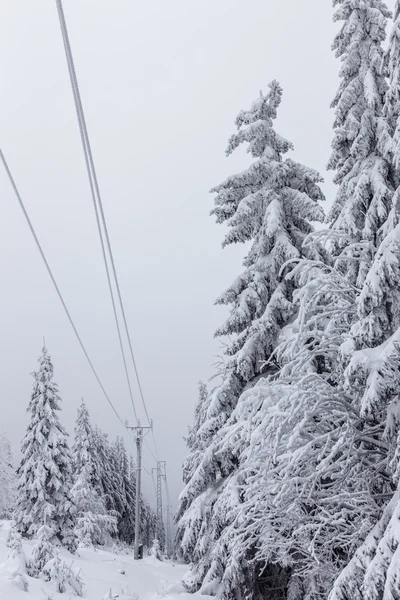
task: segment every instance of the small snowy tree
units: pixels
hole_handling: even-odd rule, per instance
[[[53,380],[53,366],[47,351],[44,347],[39,362],[39,371],[34,373],[34,386],[28,409],[30,420],[27,431],[22,443],[22,459],[18,471],[19,478],[15,518],[18,529],[25,536],[34,537],[41,527],[48,527],[66,548],[75,551],[73,530],[74,526],[74,509],[70,491],[72,486],[71,457],[67,442],[67,434],[60,423],[58,415],[61,400],[57,385]]]
[[[155,538],[152,545],[150,552],[150,555],[154,558],[160,561],[164,560],[163,559],[161,547],[159,540]]]
[[[10,578],[18,588],[28,592],[29,584],[26,574],[30,567],[30,564],[26,557],[22,547],[21,537],[15,526],[13,521],[7,535],[6,545],[8,549],[8,557],[6,562],[3,566],[4,570],[8,572]]]
[[[83,592],[83,583],[81,578],[79,572],[76,572],[63,561],[60,557],[57,549],[55,548],[53,557],[46,563],[42,570],[41,575],[45,581],[54,583],[57,593],[63,593],[71,591],[78,596],[82,596]]]
[[[17,479],[15,471],[13,467],[13,459],[9,441],[4,433],[0,435],[0,518],[5,518],[9,517],[11,512],[14,508],[14,505],[16,493]]]
[[[29,574],[33,577],[40,577],[45,566],[54,556],[55,552],[55,547],[52,542],[54,535],[54,531],[48,525],[44,524],[39,529],[37,532],[37,540],[32,552],[32,556]]]

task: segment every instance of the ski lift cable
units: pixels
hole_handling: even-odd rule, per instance
[[[123,361],[125,374],[127,381],[129,393],[134,415],[136,422],[138,420],[127,363],[117,312],[115,299],[111,281],[111,277],[101,225],[102,221],[115,279],[118,285],[110,242],[102,206],[101,198],[89,139],[80,95],[76,73],[74,64],[63,10],[61,2],[56,0],[65,51],[78,121],[82,145],[96,219],[97,227],[99,235],[110,294],[119,343]]]
[[[85,356],[94,375],[107,401],[118,419],[125,428],[125,425],[123,421],[107,393],[92,362],[80,336],[62,295],[46,257],[27,211],[14,179],[11,172],[3,152],[0,147],[0,158],[24,216],[46,268],[69,321]]]

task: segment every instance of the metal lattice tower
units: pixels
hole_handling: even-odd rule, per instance
[[[172,537],[171,518],[172,506],[168,503],[166,510],[166,548],[168,557],[172,557],[173,549]]]
[[[156,494],[157,498],[156,506],[157,528],[157,538],[160,544],[161,549],[164,550],[165,548],[165,533],[163,519],[162,496],[162,480],[164,476],[166,461],[157,461],[157,468],[152,470],[156,472],[157,477],[156,488]]]

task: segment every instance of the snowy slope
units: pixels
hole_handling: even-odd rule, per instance
[[[200,598],[206,600],[205,596],[187,594],[183,591],[180,581],[187,570],[187,566],[170,562],[161,562],[149,557],[141,561],[134,561],[132,555],[122,554],[116,554],[102,550],[93,550],[85,549],[77,551],[79,555],[73,556],[64,551],[59,554],[70,564],[73,560],[73,567],[80,569],[85,586],[83,598],[90,600],[103,600],[111,589],[113,593],[112,598],[116,597],[120,600],[145,600],[156,599],[161,597],[165,600],[195,600]],[[28,577],[29,583],[29,592],[24,592],[13,582],[9,580],[9,574],[4,564],[7,558],[7,549],[5,543],[9,526],[8,522],[0,522],[0,600],[69,600],[73,597],[68,593],[62,594],[56,593],[52,584]],[[24,542],[24,550],[27,556],[31,554],[34,542]]]

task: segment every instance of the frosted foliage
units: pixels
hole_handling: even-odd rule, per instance
[[[61,400],[57,385],[53,380],[53,366],[47,351],[44,347],[39,362],[39,371],[34,373],[34,385],[28,409],[30,420],[21,448],[22,458],[18,471],[18,483],[17,506],[15,517],[17,526],[23,535],[33,537],[44,524],[51,526],[55,536],[70,550],[74,550],[73,528],[74,524],[74,509],[71,496],[72,479],[71,466],[72,459],[67,442],[67,435],[58,418]]]
[[[150,555],[154,558],[160,561],[163,559],[161,547],[159,540],[156,537],[153,542],[152,546],[150,550]]]
[[[184,483],[188,483],[193,475],[203,456],[203,452],[206,446],[206,440],[201,436],[200,432],[201,428],[205,422],[209,400],[208,390],[206,385],[201,382],[199,384],[199,394],[197,404],[195,409],[194,424],[189,430],[189,434],[186,440],[189,449],[189,453],[182,466],[183,476]]]
[[[128,543],[133,543],[134,539],[135,517],[134,509],[136,501],[136,482],[133,481],[130,475],[130,466],[124,442],[122,438],[118,437],[114,446],[114,451],[117,468],[120,474],[122,489],[122,503],[123,507],[120,513],[120,517],[118,521],[118,529],[119,539]],[[144,513],[140,516],[144,519]],[[143,505],[143,499],[140,500]]]
[[[290,291],[281,276],[281,268],[287,262],[302,255],[302,242],[312,229],[310,222],[323,219],[322,210],[318,202],[324,198],[319,185],[321,178],[315,171],[283,156],[292,148],[292,144],[274,132],[273,124],[282,96],[282,90],[277,82],[271,82],[269,94],[260,96],[248,111],[240,111],[236,121],[238,132],[231,137],[227,151],[228,155],[244,142],[249,144],[248,151],[256,161],[245,171],[232,176],[211,191],[217,192],[213,212],[219,223],[226,223],[229,229],[223,245],[251,241],[251,248],[244,261],[245,270],[232,285],[216,302],[230,307],[230,317],[216,332],[217,336],[234,335],[233,341],[227,346],[226,355],[235,357],[236,372],[246,382],[260,371],[261,364],[269,355],[273,349],[279,328],[291,315]]]
[[[73,459],[75,470],[75,481],[72,491],[76,512],[76,519],[75,534],[79,545],[86,547],[98,544],[102,545],[110,542],[112,534],[117,532],[117,518],[107,510],[105,498],[101,496],[95,484],[98,471],[97,461],[94,455],[95,449],[95,440],[88,413],[85,403],[82,401],[78,413],[75,431],[75,440],[73,450]]]
[[[108,513],[104,502],[90,483],[90,473],[88,469],[83,468],[80,472],[77,480],[72,490],[74,500],[77,510],[77,517],[75,531],[79,545],[87,547],[97,544],[103,545],[110,542],[111,535],[117,532],[117,521],[116,517]]]
[[[21,536],[17,530],[14,522],[12,522],[7,536],[6,545],[8,549],[8,558],[14,559],[19,556],[23,556],[22,541]]]
[[[12,522],[7,536],[6,545],[8,549],[8,557],[6,562],[1,568],[8,573],[10,578],[16,586],[24,591],[28,591],[29,583],[26,575],[27,573],[27,568],[30,568],[30,564],[26,557],[22,547],[21,537],[15,527],[15,523]]]
[[[321,178],[316,172],[284,156],[293,146],[275,132],[273,124],[283,92],[277,82],[272,82],[269,93],[259,97],[248,111],[242,111],[237,119],[238,132],[230,139],[227,155],[244,142],[248,142],[248,151],[255,160],[247,170],[231,177],[213,190],[217,193],[213,213],[219,223],[226,223],[229,230],[224,243],[250,242],[250,249],[244,261],[244,271],[217,302],[231,307],[227,322],[216,331],[217,336],[231,336],[226,351],[226,362],[220,373],[222,383],[207,393],[201,388],[193,426],[188,437],[189,455],[184,464],[185,487],[179,499],[177,537],[178,553],[183,558],[194,562],[194,567],[185,585],[191,592],[200,589],[204,593],[229,598],[240,589],[243,598],[250,597],[252,585],[257,580],[255,565],[248,563],[248,550],[236,537],[242,513],[237,511],[243,500],[245,475],[240,435],[232,435],[230,417],[247,383],[252,382],[262,371],[265,377],[276,371],[274,360],[266,367],[262,367],[275,351],[281,334],[298,310],[295,300],[296,280],[289,275],[297,262],[306,257],[319,261],[323,255],[318,244],[304,245],[306,238],[313,232],[312,221],[324,219],[319,202],[323,197],[319,184]]]
[[[41,576],[44,580],[52,583],[58,593],[72,593],[77,596],[83,596],[83,583],[79,573],[75,571],[64,562],[60,557],[56,548],[54,551],[53,557],[46,563],[41,572]]]
[[[37,540],[32,552],[32,557],[30,569],[30,575],[34,577],[39,577],[41,574],[43,569],[48,562],[50,560],[54,557],[55,551],[55,547],[52,542],[54,536],[54,532],[48,525],[42,525],[37,532]]]
[[[389,47],[385,59],[386,70],[389,77],[389,88],[386,97],[384,112],[385,116],[388,120],[391,135],[387,144],[389,157],[391,160],[396,171],[396,185],[400,183],[399,175],[400,167],[400,68],[400,5],[399,0],[396,0],[394,17],[394,21],[389,41]]]
[[[304,238],[312,231],[311,221],[322,220],[324,215],[318,202],[324,198],[319,185],[321,178],[315,171],[283,156],[293,146],[274,131],[273,123],[283,94],[278,82],[272,82],[268,93],[259,97],[248,111],[241,111],[236,121],[238,132],[231,137],[227,150],[228,154],[245,141],[249,144],[248,151],[256,161],[246,170],[231,177],[212,190],[217,193],[213,213],[219,223],[226,223],[229,229],[223,245],[251,241],[251,247],[244,261],[245,270],[216,302],[230,307],[229,319],[216,331],[216,336],[230,336],[225,352],[226,360],[221,372],[222,383],[211,394],[201,435],[211,437],[228,418],[247,382],[259,374],[274,350],[280,330],[296,311],[292,301],[292,286],[281,269],[287,262],[301,258],[304,252],[320,257],[316,249],[303,249]]]
[[[334,238],[334,249],[340,250],[366,240],[374,244],[380,241],[380,229],[388,217],[393,189],[390,182],[390,164],[385,149],[389,139],[388,125],[382,116],[387,84],[381,67],[384,56],[382,43],[385,38],[386,21],[390,14],[384,2],[380,0],[334,0],[336,8],[335,20],[344,22],[334,41],[333,47],[342,62],[340,72],[341,82],[333,104],[336,110],[335,134],[329,168],[335,170],[335,180],[339,185],[339,190],[329,217],[333,229],[342,232],[341,237]],[[351,254],[360,255],[361,247],[354,245]]]
[[[396,493],[385,509],[382,516],[335,583],[334,587],[328,600],[346,600],[350,597],[355,600],[394,600],[400,596],[400,507],[399,494]]]
[[[0,518],[8,517],[14,508],[15,497],[16,495],[17,479],[15,471],[13,467],[13,459],[10,444],[5,434],[0,434]]]

